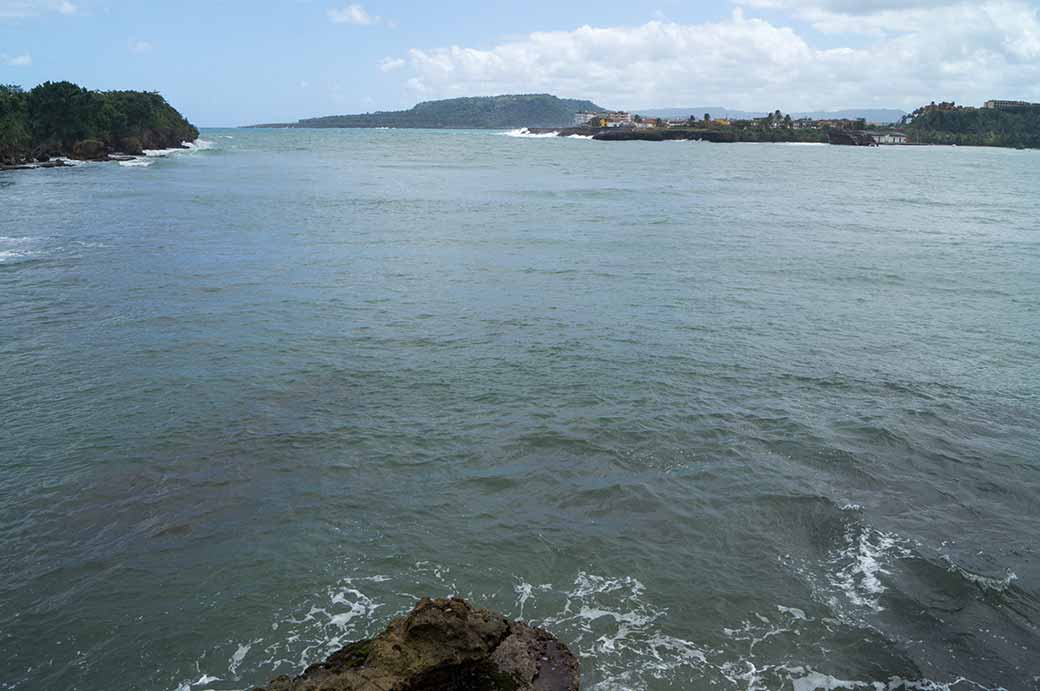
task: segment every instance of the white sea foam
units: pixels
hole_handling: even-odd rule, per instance
[[[0,263],[7,263],[33,256],[33,252],[26,250],[0,250]]]
[[[177,154],[188,154],[213,149],[215,145],[212,141],[202,139],[198,139],[193,142],[183,141],[181,148],[157,149],[145,149],[143,154],[147,157],[158,158],[162,158]]]
[[[154,161],[147,158],[134,158],[136,159],[125,161],[120,161],[118,165],[125,167],[148,167],[152,165]]]
[[[859,617],[857,610],[880,612],[885,608],[879,603],[887,588],[882,577],[889,575],[892,562],[910,555],[903,540],[895,535],[875,530],[850,521],[844,535],[844,544],[832,550],[827,561],[819,565],[808,564],[795,567],[814,587],[827,605],[839,614],[855,619]]]
[[[514,585],[514,592],[516,595],[516,604],[519,609],[519,616],[523,618],[524,612],[524,607],[528,600],[533,594],[536,589],[542,591],[547,591],[552,589],[552,584],[544,584],[536,586],[526,582],[519,578]]]
[[[570,139],[589,140],[593,140],[595,136],[591,135],[586,135],[572,134],[565,137]]]
[[[528,128],[521,128],[499,133],[497,133],[503,136],[522,138],[550,138],[559,136],[557,131],[541,133],[531,133]]]
[[[237,649],[232,655],[229,661],[228,669],[231,674],[237,676],[238,669],[245,657],[249,652],[254,644],[259,641],[253,641],[248,643],[238,645]]]
[[[0,264],[7,263],[14,263],[18,261],[30,258],[38,254],[38,243],[46,238],[27,236],[0,236]]]
[[[958,575],[984,589],[996,592],[1004,592],[1010,587],[1012,583],[1018,579],[1017,575],[1011,570],[1006,570],[1004,577],[987,576],[970,571],[954,563],[947,555],[943,557],[947,563],[949,571]]]
[[[775,611],[750,613],[739,625],[721,631],[732,643],[714,647],[668,633],[668,611],[655,605],[644,584],[636,578],[579,572],[572,582],[559,586],[548,583],[536,584],[515,576],[511,593],[459,593],[465,597],[491,607],[499,594],[507,598],[504,611],[510,618],[528,614],[532,624],[553,631],[594,671],[586,686],[591,691],[644,691],[649,688],[713,688],[722,691],[784,689],[799,691],[863,689],[870,691],[964,691],[987,688],[964,678],[951,683],[893,678],[859,680],[833,676],[832,671],[790,661],[784,652],[825,645],[830,627],[846,625],[829,618],[814,619],[799,607],[775,604]],[[241,678],[237,670],[249,668],[251,675],[265,677],[297,672],[307,665],[324,658],[348,642],[373,636],[393,617],[409,611],[420,595],[456,593],[451,567],[422,560],[393,578],[385,575],[349,576],[314,596],[296,615],[280,616],[271,624],[271,638],[223,648],[230,657],[224,679]],[[863,547],[858,535],[849,538],[848,545],[838,550],[850,564],[869,552],[879,564],[899,551],[867,529],[867,548]],[[188,681],[176,691],[202,691],[196,687],[219,680],[207,672],[197,682]]]
[[[789,607],[778,605],[777,610],[783,613],[788,614],[798,620],[807,621],[808,619],[803,609],[793,607]]]

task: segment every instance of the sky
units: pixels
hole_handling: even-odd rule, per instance
[[[44,81],[66,79],[94,89],[139,89],[159,91],[197,126],[218,126],[291,121],[304,117],[408,108],[419,101],[458,96],[548,92],[562,97],[587,98],[604,107],[622,109],[707,106],[783,112],[871,107],[910,110],[933,100],[978,105],[989,98],[1040,101],[1040,0],[646,0],[634,3],[532,0],[500,4],[445,0],[436,3],[399,0],[207,0],[0,0],[0,82],[29,88]]]

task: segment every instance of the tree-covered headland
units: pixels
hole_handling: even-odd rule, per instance
[[[66,81],[44,83],[28,91],[12,85],[0,85],[0,164],[11,165],[60,156],[97,159],[112,153],[140,154],[144,149],[174,148],[198,138],[199,131],[157,93],[133,91],[92,91]]]
[[[963,146],[983,146],[1040,148],[1040,105],[1032,105],[1010,108],[975,108],[959,106],[953,103],[933,104],[918,109],[904,119],[906,131],[912,142],[920,144],[955,144]]]

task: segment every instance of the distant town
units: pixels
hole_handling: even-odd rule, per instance
[[[917,141],[912,123],[921,117],[934,113],[945,113],[953,111],[976,111],[980,109],[958,105],[952,102],[933,102],[903,117],[900,123],[872,123],[864,119],[831,119],[793,118],[778,110],[763,117],[745,119],[717,118],[708,113],[680,119],[647,117],[624,111],[583,111],[575,114],[572,128],[563,134],[594,130],[604,139],[666,139],[681,138],[660,132],[660,137],[637,133],[641,131],[672,130],[674,135],[684,132],[729,134],[734,138],[709,136],[697,137],[717,141],[776,141],[783,140],[828,142],[835,144],[862,146],[903,145],[915,143],[933,143],[928,136]],[[1001,100],[987,100],[982,109],[991,111],[1022,112],[1040,108],[1040,104],[1023,101]],[[604,130],[620,130],[614,135],[601,132]],[[632,136],[620,135],[623,130],[628,130]],[[780,137],[769,137],[773,132]]]

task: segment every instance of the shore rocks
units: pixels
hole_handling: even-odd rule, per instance
[[[73,147],[72,158],[79,160],[104,160],[107,156],[107,149],[104,143],[98,140],[92,139],[87,139],[76,143]]]
[[[129,137],[122,141],[122,144],[120,148],[122,152],[128,155],[135,156],[143,155],[144,152],[142,143],[140,138],[136,137]]]
[[[312,665],[296,678],[277,677],[266,687],[254,691],[579,691],[579,662],[566,646],[547,632],[506,618],[491,610],[477,609],[461,598],[439,599],[425,598],[406,616],[393,621],[375,638],[350,644],[333,654],[324,662]]]

